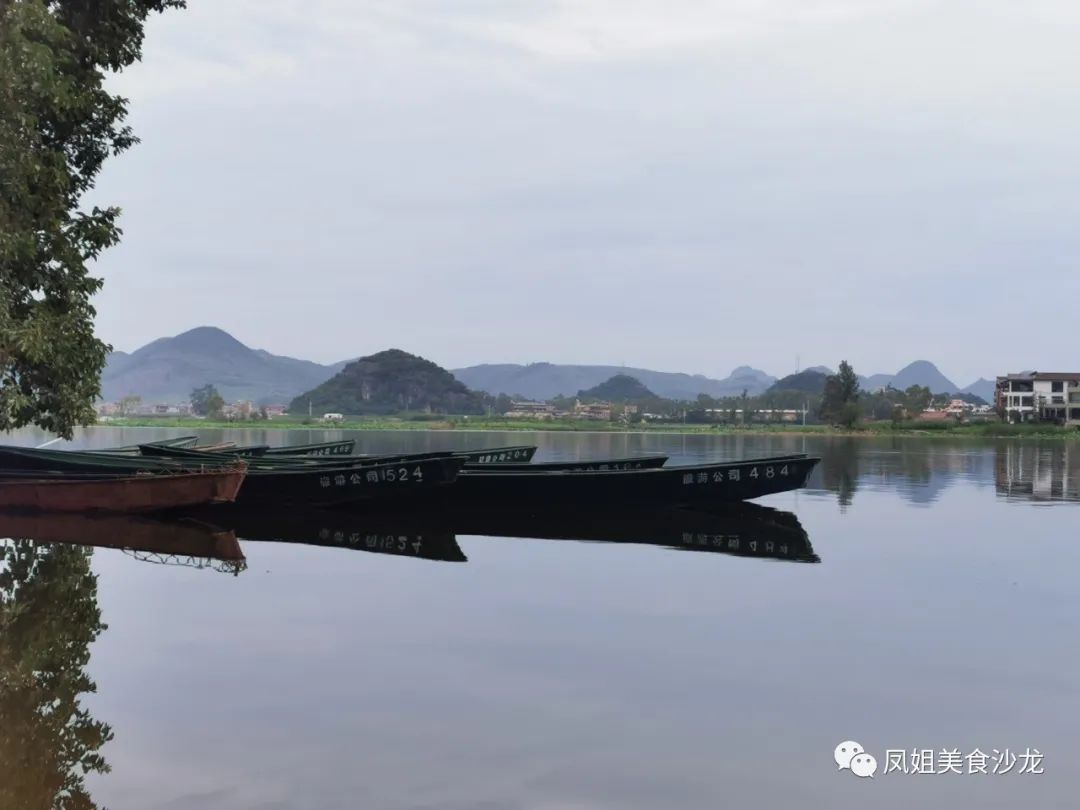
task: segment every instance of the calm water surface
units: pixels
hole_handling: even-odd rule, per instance
[[[336,543],[333,527],[317,545],[239,540],[247,569],[220,560],[203,568],[174,564],[199,558],[54,544],[7,565],[22,585],[0,579],[0,594],[24,604],[0,629],[0,807],[46,807],[59,788],[50,778],[78,755],[100,754],[112,772],[91,772],[84,784],[95,805],[117,809],[338,808],[532,810],[753,807],[890,808],[1074,808],[1080,791],[1080,596],[1080,444],[594,434],[357,433],[364,453],[538,443],[537,460],[666,451],[677,462],[806,450],[823,458],[807,489],[761,500],[775,511],[759,537],[744,525],[669,526],[645,518],[638,528],[660,545],[596,542],[612,528],[585,516],[578,532],[593,542],[457,534],[430,554],[452,561],[420,559],[390,542],[367,553],[369,537],[396,536],[393,526]],[[1043,752],[1042,774],[941,775],[883,773],[888,748],[972,751]],[[277,444],[339,437],[342,431],[207,431],[205,437]],[[837,770],[832,749],[843,740],[858,740],[880,763],[873,780]],[[69,446],[100,447],[184,433],[176,430],[94,429]],[[81,668],[98,687],[80,698],[87,713],[80,736],[65,730]],[[537,532],[564,537],[556,503]],[[13,688],[36,669],[45,688]],[[46,438],[27,430],[9,441],[31,446]],[[59,695],[61,709],[44,716],[34,709]],[[802,537],[809,553],[778,553]],[[728,548],[731,537],[761,545]]]

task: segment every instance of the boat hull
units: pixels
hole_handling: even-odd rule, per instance
[[[450,489],[457,478],[463,462],[457,458],[447,455],[419,460],[399,460],[391,463],[333,467],[262,469],[252,469],[237,499],[237,503],[245,506],[294,504],[307,506],[326,507],[380,500],[396,501],[405,498],[421,496],[439,489]]]
[[[518,501],[563,504],[629,503],[654,502],[677,505],[699,505],[743,501],[803,487],[819,459],[802,456],[785,456],[726,463],[605,472],[597,471],[542,472],[483,470],[464,470],[447,497],[492,502]]]
[[[0,483],[0,509],[52,512],[81,512],[142,513],[235,501],[245,478],[246,470],[241,467],[204,472],[91,478],[83,477],[66,479],[61,476],[49,478],[3,479]]]
[[[602,459],[523,463],[507,462],[488,464],[466,464],[464,470],[483,470],[488,469],[500,472],[584,471],[608,471],[661,468],[669,458],[663,455],[656,456],[646,456]]]

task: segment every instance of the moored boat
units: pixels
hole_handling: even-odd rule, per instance
[[[445,488],[454,483],[462,466],[461,459],[445,454],[421,459],[397,459],[393,461],[360,465],[267,468],[251,467],[244,485],[237,498],[237,503],[246,505],[261,504],[271,505],[294,504],[323,507],[336,506],[374,500],[398,500]]]
[[[152,442],[146,442],[142,444],[150,444],[175,447],[194,447],[198,440],[198,436],[183,436],[159,440]],[[95,449],[91,452],[104,453],[109,453],[132,454],[138,453],[138,445],[127,446]]]
[[[355,451],[355,439],[348,439],[336,441],[295,445],[289,445],[277,447],[267,447],[264,455],[342,456],[349,456]]]
[[[643,456],[601,459],[519,463],[509,462],[498,462],[493,464],[477,463],[466,463],[464,471],[489,469],[499,472],[588,471],[610,471],[619,470],[650,469],[662,467],[669,458],[664,455]]]
[[[44,473],[30,476],[21,472],[0,474],[0,509],[58,512],[96,512],[129,513],[148,512],[235,501],[247,472],[243,465],[232,465],[210,471],[122,475],[64,475]]]
[[[819,459],[800,454],[719,463],[614,471],[545,471],[509,470],[504,472],[497,469],[463,470],[452,492],[452,498],[484,501],[518,501],[563,504],[614,502],[633,503],[650,501],[678,505],[702,505],[747,500],[802,487]]]
[[[458,451],[454,454],[465,458],[466,464],[479,464],[488,465],[495,464],[526,463],[531,461],[537,450],[537,446],[507,446],[478,450]]]

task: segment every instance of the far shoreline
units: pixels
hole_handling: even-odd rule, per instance
[[[630,425],[583,420],[552,422],[533,422],[484,418],[450,417],[444,420],[414,420],[389,417],[336,422],[284,419],[260,420],[215,420],[195,418],[146,417],[142,418],[116,418],[95,423],[86,427],[225,429],[380,431],[397,430],[457,432],[495,432],[700,435],[743,436],[773,436],[780,435],[867,438],[901,437],[906,438],[1028,439],[1064,441],[1080,440],[1080,429],[1031,424],[1013,425],[1001,423],[957,425],[934,425],[930,427],[894,426],[890,423],[870,423],[861,427],[848,428],[819,425],[763,425],[741,426],[709,424],[668,424]]]

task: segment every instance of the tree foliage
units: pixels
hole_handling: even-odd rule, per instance
[[[213,385],[209,383],[199,388],[195,389],[191,392],[190,399],[192,410],[197,416],[220,417],[223,411],[225,403],[224,399]]]
[[[0,787],[0,808],[52,808],[56,810],[88,810],[95,807],[84,784],[85,774],[110,770],[99,751],[112,737],[110,726],[95,720],[81,703],[81,695],[97,691],[85,670],[90,658],[89,646],[105,628],[97,601],[97,581],[90,569],[91,550],[76,546],[43,545],[27,540],[0,541],[0,763],[4,763]]]
[[[100,392],[100,377],[109,347],[94,336],[91,298],[102,282],[89,275],[88,264],[120,238],[117,207],[80,210],[80,201],[92,186],[106,158],[130,148],[137,140],[124,122],[128,102],[104,89],[106,72],[122,70],[140,58],[144,23],[148,14],[184,4],[179,0],[0,0],[0,431],[32,423],[70,438],[74,426],[93,421],[93,402]]]
[[[860,392],[858,378],[848,361],[841,361],[837,374],[826,377],[820,412],[821,418],[828,423],[848,427],[853,426],[861,416],[858,403]]]

